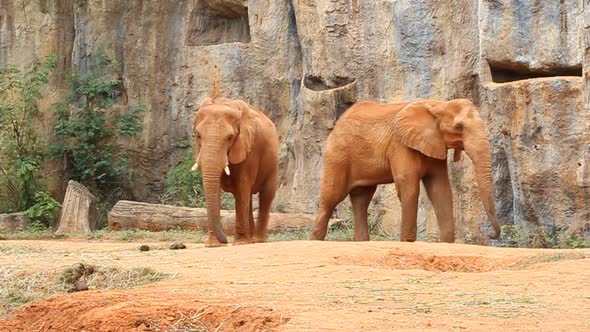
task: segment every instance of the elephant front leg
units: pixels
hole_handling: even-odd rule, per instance
[[[249,190],[238,190],[238,194],[234,195],[236,202],[235,234],[234,245],[246,244],[251,242],[250,220],[251,208],[251,194]]]
[[[395,179],[395,183],[398,197],[400,200],[402,208],[402,216],[400,237],[400,241],[415,242],[417,235],[417,217],[418,201],[420,188],[419,183],[420,179],[417,177],[411,176],[409,177]]]
[[[438,222],[440,233],[440,241],[452,243],[455,241],[455,227],[453,213],[453,205],[452,192],[445,166],[444,172],[442,172],[424,179],[424,183],[426,191],[431,202]]]

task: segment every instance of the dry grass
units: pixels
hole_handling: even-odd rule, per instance
[[[84,280],[90,289],[131,288],[159,281],[172,275],[157,272],[150,268],[127,268],[108,266],[95,266],[79,263],[60,271],[52,270],[33,273],[20,270],[16,267],[0,267],[0,317],[7,315],[13,310],[23,305],[58,294],[63,294],[79,280]]]
[[[53,272],[44,271],[30,274],[5,267],[0,267],[0,317],[5,316],[13,310],[25,304],[57,294],[66,291],[65,284],[61,284]]]
[[[141,241],[150,242],[169,242],[202,243],[205,241],[207,234],[202,231],[178,230],[153,231],[139,230],[110,231],[106,229],[98,230],[91,233],[68,233],[57,236],[49,229],[43,230],[27,230],[10,233],[4,233],[0,232],[0,240],[48,240],[63,239],[84,240],[102,242],[137,242]],[[304,228],[288,230],[278,233],[269,234],[268,242],[280,241],[308,240],[311,233],[309,227]],[[342,226],[333,226],[328,233],[326,239],[334,241],[345,241],[352,240],[353,236],[353,228],[346,225]],[[371,234],[371,240],[389,240],[388,238],[378,234]],[[229,242],[234,237],[228,236]]]
[[[12,247],[4,246],[0,246],[0,254],[5,255],[3,256],[14,255],[20,255],[18,256],[29,254],[42,252],[42,250],[41,249],[24,246],[18,246]]]
[[[588,258],[589,256],[579,252],[575,252],[564,252],[549,254],[541,254],[526,258],[520,260],[509,266],[509,269],[525,269],[533,265],[554,262],[566,260],[575,260]]]
[[[121,288],[131,288],[159,281],[169,276],[168,274],[160,273],[150,268],[145,267],[133,268],[124,268],[113,266],[100,267],[89,265],[83,263],[79,263],[63,270],[59,277],[61,282],[72,285],[76,283],[78,280],[83,279],[90,288],[106,289]]]
[[[215,332],[232,330],[259,331],[274,331],[276,326],[290,322],[290,318],[281,315],[273,314],[274,309],[263,308],[263,309],[250,307],[243,304],[233,305],[205,305],[197,310],[176,310],[172,309],[166,312],[165,316],[159,316],[147,318],[140,318],[133,323],[140,330],[144,330],[157,332],[161,331],[174,332]]]
[[[95,231],[91,233],[68,233],[61,235],[54,235],[50,229],[45,230],[27,230],[9,233],[0,233],[0,240],[41,240],[64,239],[84,240],[102,242],[127,242],[146,241],[150,242],[167,241],[194,243],[202,243],[207,235],[200,231],[172,230],[155,232],[140,230],[110,231],[105,229]]]
[[[165,324],[158,322],[149,321],[149,320],[135,322],[138,327],[143,325],[150,330],[156,332],[166,331],[167,332],[184,332],[188,331],[195,332],[209,332],[209,329],[203,323],[200,318],[203,315],[207,312],[205,306],[199,310],[195,312],[191,312],[187,313],[181,312],[178,313],[178,317],[170,325],[169,323]]]

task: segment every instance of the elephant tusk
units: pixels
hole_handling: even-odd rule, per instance
[[[230,171],[228,166],[226,166],[224,170],[226,175],[230,176],[228,175],[230,175]]]
[[[193,172],[197,170],[199,165],[197,161],[192,167],[190,171]]]

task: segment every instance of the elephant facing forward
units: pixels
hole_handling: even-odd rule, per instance
[[[255,109],[244,101],[221,98],[205,98],[196,113],[193,126],[195,137],[195,164],[191,170],[201,169],[207,207],[208,225],[208,237],[204,245],[211,247],[218,246],[227,243],[220,221],[220,186],[224,191],[233,193],[236,204],[235,244],[266,241],[271,205],[278,187],[278,153],[279,141],[276,129],[271,120],[261,111]],[[257,224],[254,223],[251,196],[260,192],[258,219]]]
[[[417,211],[421,179],[432,203],[440,231],[440,240],[444,242],[454,242],[455,236],[452,195],[447,169],[447,149],[454,149],[454,161],[460,160],[463,149],[475,165],[475,174],[481,199],[495,232],[487,236],[495,240],[500,234],[492,192],[491,163],[490,147],[483,122],[475,106],[467,99],[457,99],[445,102],[430,100],[385,104],[370,102],[359,102],[348,109],[337,122],[325,145],[323,169],[320,192],[319,208],[311,236],[312,241],[325,239],[329,219],[333,210],[346,196],[350,195],[354,218],[354,241],[369,240],[367,220],[367,210],[377,185],[394,182],[402,206],[401,241],[415,241],[417,234]]]

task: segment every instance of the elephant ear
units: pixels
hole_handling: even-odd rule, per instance
[[[394,123],[394,135],[401,143],[430,157],[445,160],[447,155],[445,142],[438,128],[435,108],[440,104],[429,101],[418,101],[410,104],[405,107],[395,116]]]
[[[256,111],[248,104],[242,101],[234,100],[229,104],[241,112],[241,117],[239,127],[239,133],[231,147],[228,154],[229,162],[233,164],[238,164],[242,162],[246,159],[252,148],[256,132],[257,118]]]
[[[195,112],[195,114],[193,122],[193,133],[195,134],[194,143],[194,158],[197,163],[200,152],[200,141],[196,136],[196,130],[198,119],[197,112]]]

